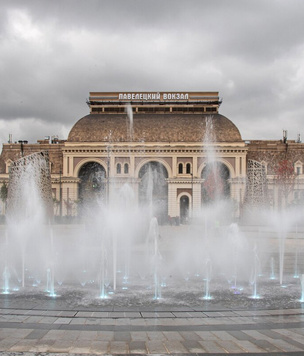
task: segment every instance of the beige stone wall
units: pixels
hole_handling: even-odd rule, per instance
[[[59,145],[48,145],[52,164],[52,185],[56,200],[60,201],[60,187],[61,185],[62,215],[77,215],[78,187],[78,173],[83,164],[94,161],[102,165],[106,172],[110,169],[110,179],[116,179],[115,188],[127,181],[132,181],[132,186],[138,201],[138,174],[141,167],[147,162],[154,161],[162,163],[168,171],[168,215],[174,217],[179,215],[179,197],[184,194],[189,197],[189,210],[191,215],[201,208],[201,173],[206,161],[206,153],[203,144],[184,143],[179,145],[175,144],[161,144],[155,145],[146,143],[145,150],[135,144],[111,144],[111,148],[104,143],[89,143],[91,144],[65,142]],[[245,186],[247,147],[242,143],[222,143],[215,146],[216,159],[226,165],[230,171],[231,181],[231,198],[239,202],[244,198]],[[13,147],[7,147],[0,159],[16,158],[20,153],[20,146],[14,144]],[[129,173],[124,175],[122,165],[122,174],[118,175],[115,167],[118,162],[122,164],[129,163]],[[40,149],[46,145],[37,144],[26,147],[25,154]],[[184,163],[184,174],[178,174],[178,163]],[[191,163],[191,174],[185,174],[186,163]],[[8,178],[8,174],[1,174],[0,179]],[[57,204],[54,209],[58,213],[60,209]],[[114,185],[110,184],[110,189],[114,189]]]
[[[190,143],[185,143],[182,145],[171,147],[168,144],[155,146],[147,144],[146,151],[139,148],[134,144],[125,145],[121,144],[112,144],[110,149],[104,144],[91,144],[86,147],[81,144],[72,144],[66,143],[64,151],[64,171],[67,176],[77,179],[77,175],[82,165],[88,162],[93,161],[100,163],[106,170],[110,169],[110,180],[116,180],[115,184],[110,183],[110,189],[109,196],[115,196],[111,193],[111,189],[117,189],[125,182],[133,179],[132,184],[136,196],[138,197],[138,182],[136,182],[141,167],[147,162],[156,161],[162,163],[166,168],[168,172],[168,215],[172,217],[180,216],[179,198],[183,195],[189,196],[189,210],[192,215],[201,208],[201,172],[207,160],[203,145],[198,146]],[[226,165],[229,170],[231,178],[231,198],[236,200],[240,205],[245,193],[246,159],[247,149],[243,143],[239,144],[221,144],[216,146],[216,159]],[[117,174],[116,169],[117,163],[129,163],[129,174],[123,175],[123,165],[121,174]],[[72,185],[66,185],[66,189],[69,187],[70,196],[77,200],[77,182]],[[185,171],[181,174],[178,173],[178,163],[183,163]],[[187,162],[191,164],[191,174],[186,174],[185,167]],[[63,199],[66,199],[66,193],[63,193]],[[66,168],[69,164],[69,170]],[[73,194],[70,191],[75,190]]]

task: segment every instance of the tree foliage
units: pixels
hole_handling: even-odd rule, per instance
[[[285,203],[287,203],[289,194],[293,189],[294,187],[295,175],[293,163],[290,160],[284,159],[278,162],[274,169],[275,174],[276,178],[276,183],[279,187],[285,200]]]

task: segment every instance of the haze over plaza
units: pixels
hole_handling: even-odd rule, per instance
[[[0,144],[7,142],[9,133],[13,134],[13,141],[24,140],[35,142],[47,135],[58,135],[62,140],[66,138],[75,121],[89,112],[85,102],[89,91],[120,91],[125,92],[164,91],[169,92],[205,90],[218,91],[223,100],[220,113],[230,118],[238,127],[243,139],[281,139],[283,129],[288,130],[288,138],[295,139],[299,133],[303,135],[303,69],[304,57],[302,16],[304,4],[302,0],[282,1],[191,1],[85,1],[48,2],[44,1],[2,1],[0,6],[1,94],[0,131]]]

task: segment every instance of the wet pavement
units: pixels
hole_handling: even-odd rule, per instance
[[[17,298],[12,295],[0,295],[0,351],[2,355],[25,355],[58,353],[63,354],[202,354],[247,354],[271,354],[278,355],[283,354],[304,355],[304,309],[301,302],[297,308],[284,308],[264,309],[260,307],[232,308],[210,303],[199,303],[195,306],[190,306],[161,304],[148,307],[144,306],[117,306],[109,304],[103,306],[89,305],[70,308],[67,303],[57,303],[51,298],[42,297],[38,299],[27,296]]]

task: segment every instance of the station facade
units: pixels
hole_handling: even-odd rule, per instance
[[[135,201],[140,204],[152,198],[159,219],[165,221],[172,218],[186,221],[207,204],[218,198],[228,199],[233,202],[235,217],[239,217],[248,192],[248,163],[251,159],[258,163],[269,182],[267,196],[274,206],[280,204],[279,192],[275,190],[276,175],[274,169],[274,157],[291,160],[296,174],[297,183],[296,187],[298,200],[302,200],[304,186],[303,181],[304,147],[302,143],[285,139],[274,141],[258,141],[244,142],[238,129],[230,119],[218,113],[221,102],[218,92],[123,92],[91,92],[88,100],[89,114],[77,121],[71,130],[67,139],[63,140],[53,137],[30,144],[23,141],[4,143],[0,160],[0,182],[8,182],[10,164],[18,158],[39,151],[45,150],[49,152],[55,215],[80,215],[84,205],[99,199],[106,203],[115,202],[117,195],[126,184],[132,188]],[[293,191],[288,199],[293,201],[296,196]]]

